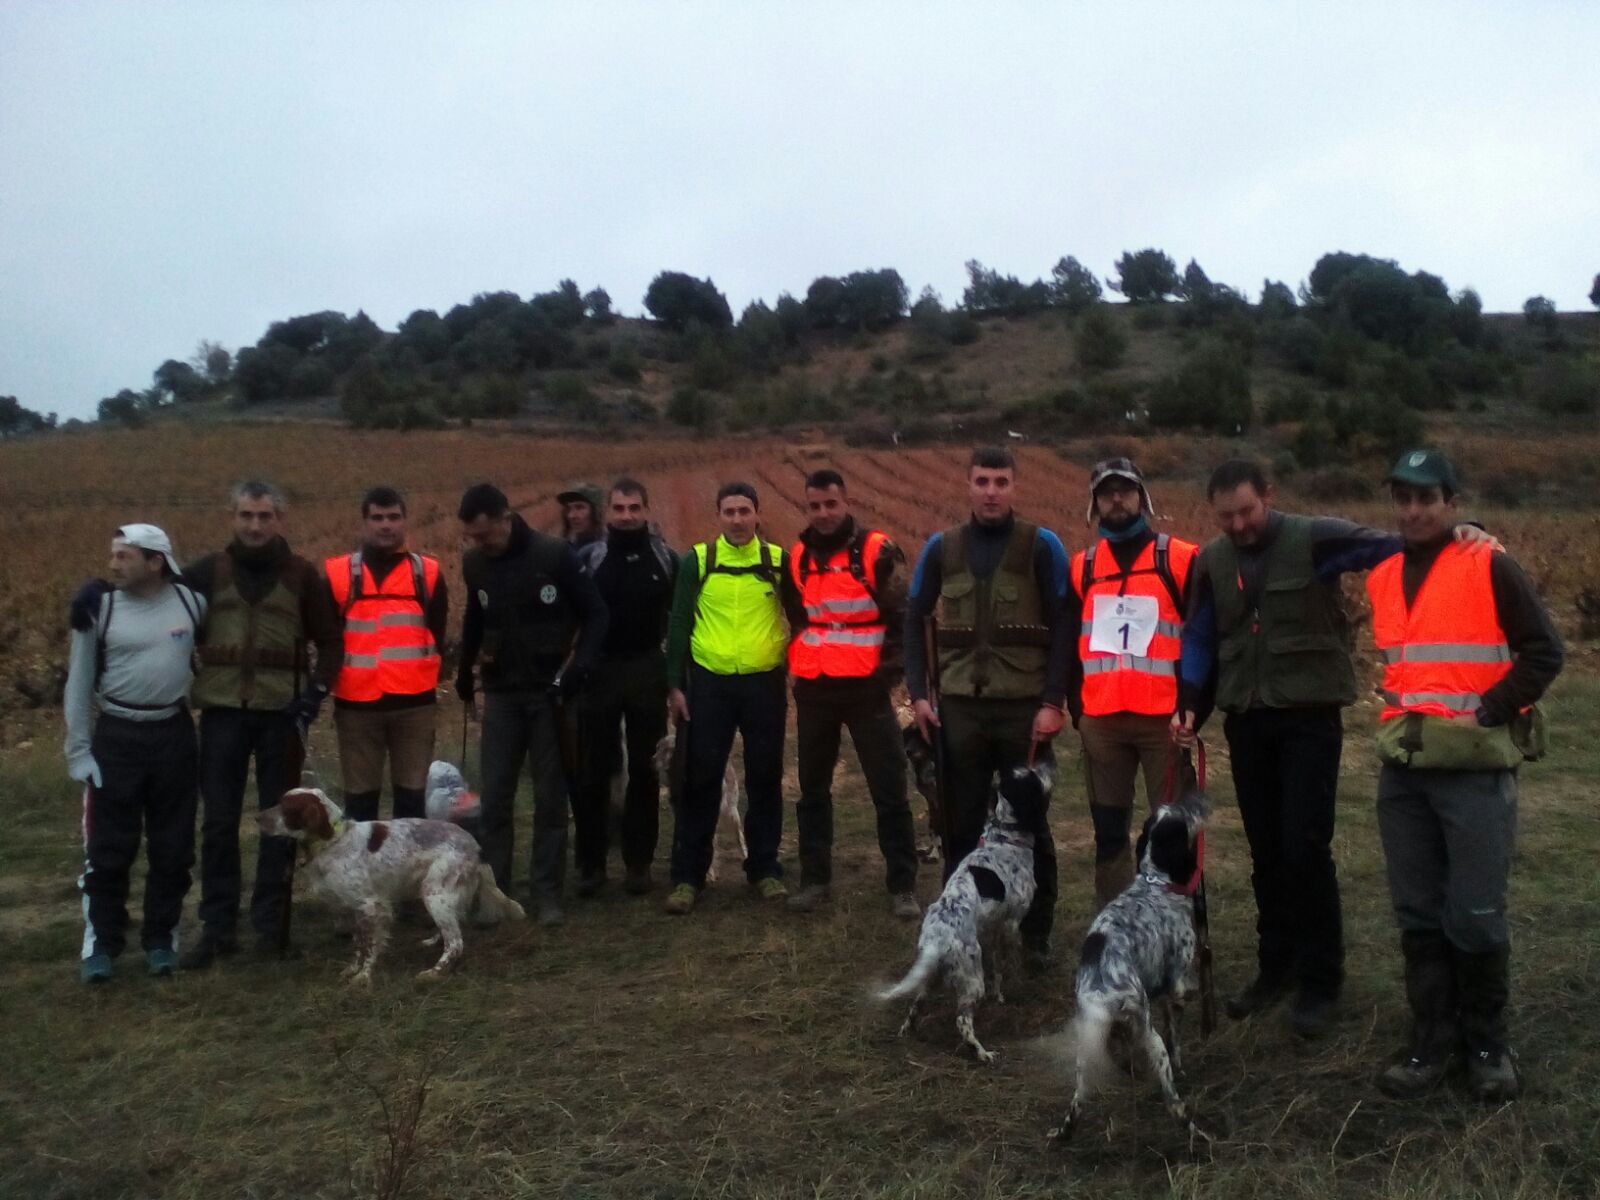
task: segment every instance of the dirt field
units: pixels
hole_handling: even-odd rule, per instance
[[[268,473],[292,489],[291,538],[307,553],[331,553],[351,543],[360,490],[380,478],[411,489],[416,543],[457,567],[453,507],[462,485],[497,480],[534,521],[549,522],[560,482],[630,470],[651,484],[656,515],[677,545],[708,533],[715,480],[747,475],[763,490],[770,535],[792,536],[803,470],[832,461],[849,476],[863,515],[908,543],[961,516],[962,449],[868,452],[766,442],[556,443],[488,434],[358,435],[335,429],[236,428],[63,439],[0,448],[0,542],[9,550],[0,605],[0,791],[8,826],[0,841],[0,1004],[7,1052],[0,1073],[0,1197],[378,1196],[394,1116],[425,1089],[407,1195],[419,1197],[1150,1197],[1589,1197],[1600,1191],[1600,1017],[1594,923],[1600,916],[1593,781],[1600,772],[1600,677],[1591,643],[1578,641],[1552,704],[1553,753],[1525,771],[1513,897],[1515,1029],[1530,1092],[1515,1105],[1484,1109],[1452,1089],[1414,1107],[1379,1098],[1370,1077],[1403,1036],[1398,957],[1372,812],[1371,705],[1351,709],[1336,851],[1345,898],[1350,981],[1337,1033],[1312,1047],[1295,1043],[1276,1016],[1200,1039],[1195,1013],[1186,1020],[1187,1094],[1221,1136],[1209,1152],[1192,1156],[1145,1078],[1111,1087],[1070,1149],[1044,1144],[1068,1092],[1059,1036],[1070,1014],[1071,971],[1090,896],[1090,831],[1070,736],[1052,809],[1063,869],[1055,969],[979,1015],[981,1033],[1002,1059],[985,1069],[960,1052],[948,1003],[934,1004],[913,1039],[894,1037],[901,1014],[868,1003],[867,992],[908,965],[915,933],[888,918],[866,796],[849,753],[840,772],[836,899],[810,919],[758,905],[728,860],[701,910],[681,921],[620,893],[570,905],[565,929],[521,927],[471,935],[463,971],[431,987],[411,977],[431,958],[410,936],[398,939],[370,994],[348,991],[337,976],[350,951],[327,914],[303,904],[295,917],[304,956],[286,963],[244,961],[158,983],[127,955],[112,986],[90,991],[76,981],[80,849],[76,796],[61,767],[57,711],[27,707],[8,681],[41,679],[64,654],[61,612],[72,583],[98,568],[113,526],[132,518],[166,522],[189,557],[225,539],[225,486],[241,474]],[[1210,886],[1219,989],[1237,988],[1250,975],[1253,933],[1246,858],[1224,752],[1215,746]],[[1578,632],[1574,601],[1600,551],[1593,515],[1529,510],[1482,513],[1542,582],[1569,635]],[[1021,507],[1080,544],[1085,450],[1024,450]],[[1194,475],[1172,466],[1154,488],[1172,529],[1195,536],[1207,532]],[[313,764],[333,776],[333,738],[324,721],[313,737]],[[460,744],[448,704],[439,745]],[[793,868],[793,808],[788,809],[784,859]],[[919,883],[924,900],[939,887],[932,865]],[[1345,510],[1381,521],[1381,504]]]

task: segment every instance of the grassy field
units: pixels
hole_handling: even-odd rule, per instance
[[[1525,772],[1512,908],[1516,942],[1513,1025],[1530,1088],[1517,1104],[1483,1108],[1453,1089],[1415,1106],[1382,1100],[1369,1085],[1373,1071],[1403,1036],[1398,957],[1372,811],[1371,708],[1352,709],[1336,849],[1346,904],[1350,981],[1337,1034],[1311,1047],[1293,1041],[1277,1015],[1199,1039],[1195,1013],[1186,1020],[1187,1094],[1221,1137],[1194,1158],[1145,1079],[1111,1087],[1070,1149],[1051,1149],[1043,1138],[1067,1097],[1060,1033],[1070,1013],[1070,971],[1090,894],[1090,835],[1076,772],[1063,771],[1054,811],[1063,882],[1055,969],[980,1013],[982,1037],[1002,1058],[986,1069],[959,1050],[948,1003],[935,1004],[913,1039],[894,1037],[901,1014],[867,1002],[867,987],[895,976],[909,963],[914,931],[888,917],[864,793],[853,765],[840,773],[838,877],[833,905],[809,919],[757,903],[728,862],[700,911],[681,921],[620,893],[571,905],[569,925],[553,932],[526,925],[472,936],[463,971],[431,987],[412,978],[431,958],[409,935],[398,940],[370,992],[349,990],[337,977],[349,950],[326,913],[302,904],[296,926],[305,956],[287,963],[239,961],[169,981],[149,981],[129,955],[112,985],[90,991],[77,982],[77,804],[51,738],[6,755],[0,774],[9,828],[0,845],[0,1006],[7,1038],[0,1106],[0,1197],[371,1197],[388,1157],[384,1109],[403,1110],[426,1084],[407,1195],[450,1197],[1150,1197],[1592,1197],[1600,1187],[1600,1020],[1593,927],[1600,915],[1592,781],[1600,772],[1600,677],[1578,670],[1556,690],[1552,755]],[[1252,969],[1252,918],[1244,843],[1221,748],[1213,756],[1212,914],[1219,989],[1240,985]],[[331,734],[318,729],[313,754],[331,767]],[[923,898],[937,891],[937,866],[923,868]],[[792,868],[792,807],[784,856]]]

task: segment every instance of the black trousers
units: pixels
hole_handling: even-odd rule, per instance
[[[201,825],[201,900],[198,915],[208,935],[230,938],[237,924],[241,900],[240,822],[252,759],[255,765],[258,809],[271,808],[298,780],[289,778],[292,741],[298,737],[292,719],[280,710],[252,710],[220,707],[203,710],[200,719],[199,779],[203,810]],[[295,849],[291,838],[260,836],[249,922],[258,934],[271,935],[280,928],[288,865]]]
[[[656,748],[665,734],[667,684],[664,653],[654,652],[643,656],[602,662],[592,673],[578,704],[581,756],[579,800],[575,810],[575,861],[582,875],[604,875],[609,851],[610,784],[621,766],[619,755],[625,740],[627,779],[620,829],[622,859],[628,872],[642,871],[651,865],[659,838],[660,781],[655,759]]]
[[[96,724],[90,748],[102,775],[102,786],[85,786],[84,826],[86,861],[80,884],[85,900],[86,925],[83,958],[99,953],[115,957],[124,949],[129,918],[127,908],[131,869],[138,853],[142,829],[146,842],[147,865],[141,941],[143,949],[177,949],[177,928],[191,879],[197,802],[197,751],[193,719],[186,710],[161,721],[137,722],[102,714]]]
[[[481,858],[490,866],[500,890],[511,893],[514,840],[514,805],[523,761],[527,760],[533,793],[533,829],[530,866],[530,891],[538,900],[559,900],[564,879],[569,798],[561,751],[561,714],[548,691],[526,692],[489,692],[485,694],[481,746]]]
[[[981,699],[947,696],[941,699],[940,714],[946,753],[946,801],[951,807],[954,839],[944,865],[945,881],[962,859],[975,848],[986,824],[996,773],[1026,763],[1032,742],[1032,723],[1039,706],[1035,699]],[[1032,906],[1019,925],[1024,944],[1039,950],[1048,946],[1053,924],[1058,892],[1056,852],[1048,819],[1048,794],[1035,830],[1034,859],[1036,895]],[[1049,746],[1040,746],[1035,757],[1054,757]]]
[[[686,778],[675,819],[671,882],[702,887],[712,859],[725,770],[736,733],[743,737],[747,808],[745,830],[749,856],[744,865],[748,880],[782,877],[778,854],[782,831],[782,776],[787,702],[786,671],[782,668],[755,674],[720,676],[691,663],[688,699],[691,719],[678,736],[687,736]]]
[[[904,744],[887,686],[871,678],[858,680],[796,680],[794,687],[800,796],[796,811],[802,886],[830,884],[833,837],[832,780],[841,749],[841,729],[848,729],[876,812],[878,844],[885,863],[886,886],[891,895],[914,891],[918,865],[912,816],[907,797],[907,765]]]
[[[1258,963],[1262,975],[1294,978],[1302,990],[1319,995],[1336,996],[1343,982],[1342,916],[1336,870],[1331,851],[1342,737],[1341,712],[1336,706],[1294,709],[1256,709],[1226,716],[1224,728],[1229,745],[1238,802],[1252,857],[1252,883],[1257,907]]]

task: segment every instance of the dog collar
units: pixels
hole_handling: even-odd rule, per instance
[[[987,831],[980,837],[978,845],[983,846],[992,842],[1024,848],[1032,846],[1032,834],[1016,835],[1008,835],[1002,830],[995,828],[992,835]]]

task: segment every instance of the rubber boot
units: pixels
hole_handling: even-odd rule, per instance
[[[1414,1019],[1410,1043],[1399,1059],[1377,1075],[1376,1087],[1390,1098],[1411,1099],[1424,1095],[1444,1080],[1459,1045],[1460,1031],[1456,1016],[1457,1000],[1456,975],[1451,946],[1440,931],[1404,931],[1401,938],[1407,999]]]
[[[1103,909],[1132,883],[1134,876],[1134,866],[1130,849],[1125,848],[1117,857],[1106,861],[1095,861],[1094,877],[1096,913]]]
[[[1506,1009],[1509,996],[1509,945],[1483,953],[1469,954],[1457,948],[1453,949],[1454,972],[1460,999],[1461,1019],[1466,1038],[1469,1089],[1477,1099],[1496,1102],[1512,1099],[1521,1093],[1522,1082],[1515,1055],[1508,1043]]]

